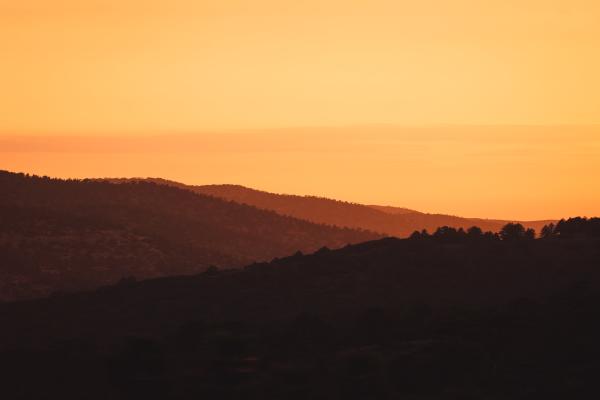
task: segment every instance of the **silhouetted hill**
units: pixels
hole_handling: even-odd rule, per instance
[[[596,316],[600,310],[600,220],[572,220],[562,222],[544,239],[501,239],[498,235],[461,234],[445,229],[433,236],[372,241],[335,250],[322,249],[311,255],[297,255],[263,263],[255,263],[241,270],[213,271],[196,276],[155,279],[143,282],[130,282],[89,292],[32,301],[0,305],[0,367],[5,367],[3,392],[29,399],[60,394],[63,399],[147,398],[346,399],[465,399],[469,398],[522,399],[597,398],[597,371],[600,366],[600,325]]]
[[[417,211],[405,208],[400,207],[388,206],[372,205],[368,205],[366,206],[383,212],[384,212],[388,214],[399,215],[405,214],[416,213],[423,214]]]
[[[160,183],[175,184],[181,187],[187,187],[195,192],[209,195],[265,209],[272,210],[280,214],[292,216],[314,222],[346,227],[365,229],[400,237],[406,237],[416,230],[421,230],[425,229],[431,232],[442,226],[448,226],[466,229],[472,226],[478,226],[485,231],[499,231],[509,221],[458,217],[440,214],[428,214],[404,208],[384,206],[370,206],[318,197],[275,194],[256,190],[237,185],[213,185],[197,186],[185,185],[163,180],[154,180]],[[526,228],[532,228],[538,231],[545,225],[553,221],[521,221]]]
[[[53,291],[83,289],[116,282],[122,278],[133,276],[139,279],[169,275],[199,273],[211,265],[232,267],[301,251],[310,252],[324,246],[337,247],[379,237],[373,233],[314,224],[268,211],[150,182],[132,182],[120,184],[91,180],[62,180],[0,172],[0,300],[45,295]]]
[[[444,226],[467,229],[473,226],[478,226],[487,231],[497,232],[506,224],[513,221],[473,218],[466,218],[441,214],[430,214],[399,207],[372,205],[365,205],[320,197],[277,194],[257,190],[238,185],[221,184],[217,185],[188,185],[173,181],[157,178],[112,178],[107,180],[113,183],[139,181],[148,181],[177,187],[198,193],[274,211],[281,215],[291,216],[315,223],[369,230],[399,237],[407,237],[416,230],[420,231],[424,229],[433,232],[438,228]],[[543,226],[556,221],[549,220],[519,222],[526,227],[539,231]]]

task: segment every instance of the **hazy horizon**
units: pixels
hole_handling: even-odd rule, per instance
[[[425,212],[483,218],[517,220],[558,219],[572,215],[600,215],[600,190],[595,189],[596,171],[600,170],[600,126],[474,126],[446,125],[407,127],[380,124],[367,126],[249,130],[171,135],[73,136],[0,136],[1,169],[67,178],[106,177],[158,177],[189,184],[237,184],[269,192],[319,196],[365,204],[393,205]]]

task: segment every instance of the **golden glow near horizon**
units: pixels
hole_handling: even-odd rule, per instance
[[[600,116],[600,6],[596,0],[451,0],[394,1],[310,0],[299,2],[276,0],[117,0],[0,0],[0,168],[60,176],[161,176],[191,183],[239,183],[272,191],[319,194],[350,200],[401,205],[427,211],[474,216],[513,218],[539,218],[600,213],[600,191],[594,177],[600,173],[598,144]],[[238,129],[234,142],[226,133],[200,134]],[[305,126],[332,127],[319,129],[273,129]]]
[[[0,168],[16,171],[64,177],[161,177],[192,184],[233,183],[274,192],[317,195],[356,202],[402,206],[428,212],[466,216],[511,219],[541,219],[585,215],[600,215],[600,189],[598,182],[600,167],[600,127],[450,126],[415,128],[387,126],[365,126],[360,127],[296,129],[208,133],[191,135],[108,137],[0,137]]]

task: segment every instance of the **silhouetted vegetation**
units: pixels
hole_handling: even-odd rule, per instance
[[[426,230],[413,232],[410,238],[414,240],[431,238],[445,242],[453,242],[478,241],[485,240],[490,241],[497,240],[511,241],[534,240],[536,231],[531,228],[527,229],[522,225],[517,223],[508,223],[500,229],[500,233],[495,233],[490,231],[484,232],[480,227],[474,226],[470,227],[466,231],[462,228],[457,229],[453,227],[445,226],[440,227],[430,236]]]
[[[389,238],[306,255],[300,253],[268,262],[253,263],[240,270],[213,269],[199,275],[127,282],[86,293],[69,294],[33,301],[0,304],[0,367],[3,371],[3,393],[7,398],[116,399],[241,399],[547,399],[594,398],[598,396],[597,372],[600,368],[600,322],[600,238],[597,219],[575,218],[559,222],[550,234],[536,240],[523,228],[513,225],[503,228],[504,234],[485,233],[476,228],[465,230],[443,227],[432,234],[420,231],[407,240]]]
[[[550,238],[554,236],[555,225],[553,223],[549,223],[551,224],[546,225],[542,228],[540,233],[540,237],[546,239]]]
[[[196,192],[258,207],[258,208],[272,210],[282,215],[288,215],[316,223],[369,230],[399,237],[407,237],[415,230],[424,230],[435,231],[438,227],[447,226],[466,229],[471,226],[476,225],[487,231],[498,232],[507,221],[485,219],[463,218],[455,216],[436,214],[428,214],[404,208],[380,206],[371,206],[312,196],[283,195],[265,192],[235,185],[216,185],[196,186],[186,185],[161,179],[151,179],[151,181],[162,184],[175,186]],[[522,223],[528,228],[539,229],[549,221],[531,221]]]
[[[499,234],[502,240],[512,241],[527,240],[531,240],[535,238],[535,231],[532,229],[526,229],[522,224],[516,223],[508,223],[500,230]]]
[[[0,172],[0,300],[36,297],[54,292],[86,289],[117,282],[126,276],[141,279],[163,276],[198,273],[212,265],[224,267],[239,267],[254,261],[264,261],[290,254],[298,250],[312,252],[325,245],[333,248],[381,237],[374,233],[314,224],[271,212],[151,182],[131,182],[119,184],[93,180],[63,180]]]
[[[557,223],[552,232],[552,235],[563,237],[587,237],[600,238],[600,218],[584,218],[578,217],[576,218],[571,218],[567,220],[561,220]]]

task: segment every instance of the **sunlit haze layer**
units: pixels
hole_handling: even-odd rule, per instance
[[[0,168],[61,177],[162,177],[193,184],[234,183],[274,192],[325,196],[357,202],[396,205],[424,211],[504,219],[541,219],[567,216],[600,214],[600,187],[597,183],[600,169],[600,127],[536,127],[450,126],[405,128],[390,126],[339,127],[205,133],[201,134],[130,137],[33,137],[14,136],[0,138]]]

